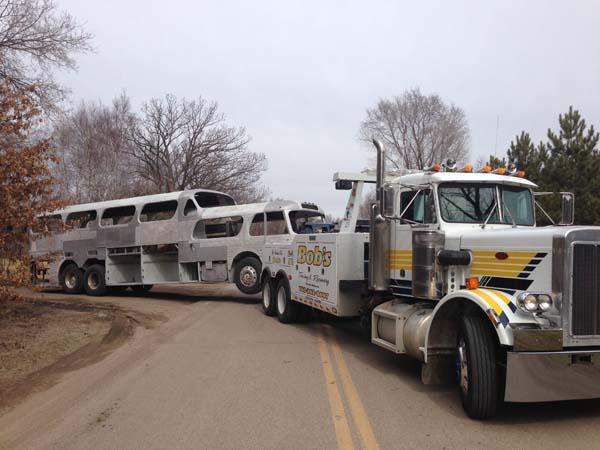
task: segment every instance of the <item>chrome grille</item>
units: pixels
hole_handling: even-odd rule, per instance
[[[572,289],[572,336],[596,335],[600,333],[600,246],[593,244],[573,244]]]

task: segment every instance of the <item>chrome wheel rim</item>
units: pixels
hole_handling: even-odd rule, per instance
[[[76,287],[77,283],[77,277],[75,272],[71,271],[66,274],[65,279],[65,284],[67,288],[71,289]]]
[[[99,277],[97,273],[89,273],[87,279],[87,283],[90,289],[95,290],[99,287],[100,283],[100,281]]]
[[[250,266],[244,266],[240,272],[240,282],[246,287],[251,287],[255,285],[258,279],[258,274],[254,267]]]
[[[271,304],[270,293],[269,282],[265,281],[263,288],[263,305],[265,309],[269,309],[269,308]]]
[[[468,391],[468,364],[466,344],[463,338],[461,336],[458,346],[458,352],[457,356],[458,360],[458,369],[459,385],[463,393],[466,394]]]
[[[286,294],[285,289],[282,285],[278,290],[277,297],[277,303],[278,313],[280,314],[284,314],[285,312],[286,300]]]

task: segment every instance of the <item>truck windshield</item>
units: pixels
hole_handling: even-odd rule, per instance
[[[293,231],[298,234],[313,233],[317,227],[322,232],[319,225],[324,224],[324,218],[323,214],[316,212],[307,211],[301,210],[303,211],[290,211],[289,216]]]
[[[438,187],[441,215],[444,221],[456,223],[473,223],[510,224],[530,226],[534,224],[532,196],[529,189],[520,187],[490,184],[474,183],[444,183]]]

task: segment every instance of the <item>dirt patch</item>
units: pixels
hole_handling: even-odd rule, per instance
[[[68,300],[70,299],[50,301],[31,299],[4,302],[0,303],[0,414],[5,412],[29,394],[46,389],[57,382],[64,373],[96,362],[102,359],[132,336],[137,325],[151,328],[165,319],[161,316],[126,310],[109,303]]]

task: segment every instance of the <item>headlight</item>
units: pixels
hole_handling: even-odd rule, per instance
[[[527,292],[521,292],[517,297],[518,304],[521,309],[527,312],[533,313],[534,312],[545,312],[549,311],[552,307],[553,301],[550,295],[546,294],[534,294]]]
[[[538,308],[538,301],[536,297],[532,294],[525,292],[518,296],[519,306],[526,311],[531,312],[535,312]]]
[[[553,302],[551,297],[549,295],[545,294],[541,294],[537,296],[539,309],[543,312],[545,312],[549,311],[552,307]]]

